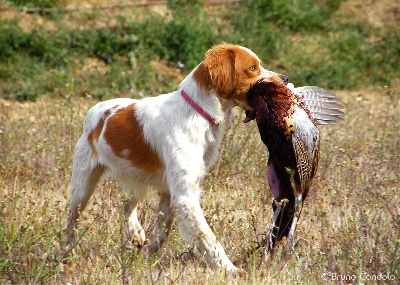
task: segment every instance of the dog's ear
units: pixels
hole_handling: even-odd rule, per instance
[[[217,92],[219,94],[223,96],[228,96],[234,90],[235,86],[235,50],[228,45],[219,45],[207,51],[205,55],[204,65],[207,69],[209,73],[213,87]]]

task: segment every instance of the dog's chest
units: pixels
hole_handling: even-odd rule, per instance
[[[203,158],[206,169],[208,169],[215,161],[218,157],[219,155],[219,151],[221,143],[223,132],[220,127],[212,127],[212,128],[208,130],[205,134],[206,138],[205,140],[206,144],[204,149],[204,153]]]

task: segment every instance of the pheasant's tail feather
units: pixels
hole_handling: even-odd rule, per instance
[[[343,120],[344,110],[343,112],[344,106],[340,102],[340,100],[335,94],[324,89],[316,86],[306,86],[302,87],[299,87],[292,89],[297,98],[307,107],[315,121],[315,123],[320,125],[331,124],[338,122]]]

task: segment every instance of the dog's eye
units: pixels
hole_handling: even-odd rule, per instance
[[[249,70],[251,71],[255,71],[257,69],[256,65],[251,65],[253,66],[250,66]]]

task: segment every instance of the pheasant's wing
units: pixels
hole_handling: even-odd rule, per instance
[[[311,181],[313,172],[312,168],[312,162],[308,151],[299,134],[299,133],[295,132],[292,136],[292,142],[294,151],[296,158],[297,169],[299,174],[302,189],[302,193],[308,189],[309,182]]]
[[[302,187],[302,191],[306,196],[311,185],[311,180],[315,175],[319,159],[319,149],[321,136],[319,130],[309,118],[306,112],[298,106],[295,106],[295,113],[292,115],[295,123],[295,128],[292,134],[292,143],[296,159],[297,170],[299,174],[300,182]]]
[[[339,121],[343,120],[344,111],[343,113],[344,106],[340,102],[340,100],[335,94],[325,90],[325,89],[315,86],[306,86],[302,87],[292,88],[293,92],[300,101],[303,102],[310,112],[312,117],[314,118],[316,124],[322,125],[329,124],[333,124]]]

